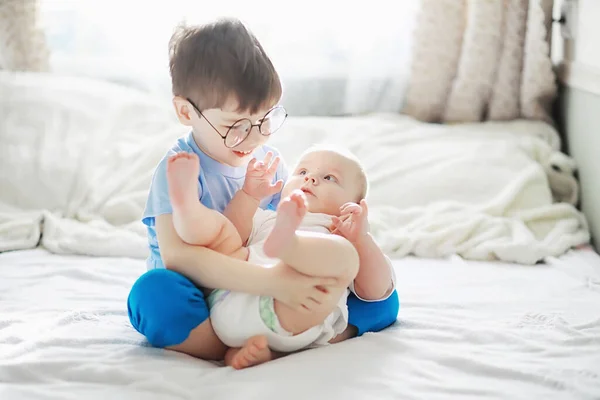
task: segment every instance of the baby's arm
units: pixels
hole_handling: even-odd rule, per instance
[[[244,190],[238,190],[230,202],[225,209],[223,214],[231,221],[236,228],[244,245],[246,244],[252,230],[253,222],[253,218],[259,206],[260,201],[246,193]]]
[[[384,298],[393,288],[392,268],[386,257],[369,232],[368,219],[368,209],[366,201],[362,200],[359,205],[354,203],[345,204],[340,210],[341,216],[333,218],[333,232],[342,235],[354,244],[359,256],[359,270],[354,281],[354,288],[357,295],[364,300],[378,300]]]
[[[280,192],[283,185],[283,181],[279,181],[274,184],[272,182],[277,170],[280,161],[280,157],[273,158],[273,152],[268,152],[261,163],[255,159],[251,160],[248,166],[244,183],[243,188],[236,193],[224,211],[224,215],[231,221],[236,228],[242,240],[242,244],[246,244],[252,229],[253,217],[257,210],[262,199]]]

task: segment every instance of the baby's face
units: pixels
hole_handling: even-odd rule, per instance
[[[282,191],[282,196],[286,197],[298,188],[306,194],[309,212],[339,216],[341,206],[349,202],[357,202],[360,191],[360,169],[354,162],[334,152],[323,150],[307,153],[300,161]]]

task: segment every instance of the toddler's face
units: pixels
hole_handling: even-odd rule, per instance
[[[352,161],[332,151],[320,150],[308,153],[302,158],[288,180],[282,192],[283,198],[289,195],[298,188],[306,194],[309,212],[339,216],[341,206],[349,202],[357,202],[360,192],[359,167]]]
[[[194,129],[194,138],[199,147],[208,155],[212,158],[224,164],[235,167],[246,166],[251,159],[253,151],[258,147],[263,145],[270,137],[262,135],[259,131],[258,127],[252,127],[250,134],[242,143],[233,148],[229,148],[225,145],[223,137],[227,134],[229,128],[242,119],[248,119],[254,124],[259,124],[270,108],[257,111],[255,114],[241,113],[237,110],[237,103],[229,101],[220,109],[210,109],[202,110],[202,115],[206,118],[202,118],[197,113],[193,113],[192,121],[192,125]]]

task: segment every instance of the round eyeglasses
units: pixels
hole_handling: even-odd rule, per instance
[[[239,145],[247,139],[253,127],[257,127],[261,135],[266,136],[270,136],[281,128],[288,115],[283,106],[276,106],[268,111],[258,124],[253,124],[251,120],[245,118],[238,120],[228,127],[227,131],[224,135],[205,117],[197,106],[190,99],[186,99],[193,107],[200,117],[205,119],[210,126],[218,133],[224,141],[225,146],[229,148],[233,148]]]

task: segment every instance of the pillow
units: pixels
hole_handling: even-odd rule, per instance
[[[572,159],[559,152],[560,142],[557,132],[547,123],[522,120],[450,125],[428,124],[402,115],[375,115],[366,117],[342,118],[306,118],[290,119],[271,141],[291,165],[301,153],[313,143],[326,142],[347,147],[359,157],[364,165],[370,184],[368,196],[372,232],[387,253],[396,256],[412,254],[425,257],[440,257],[458,254],[466,258],[483,260],[496,259],[530,265],[549,256],[558,256],[572,247],[589,242],[589,234],[585,218],[576,208],[578,188]]]
[[[40,219],[39,213],[27,220],[22,219],[30,211],[46,211],[60,218],[68,218],[84,222],[97,218],[104,219],[114,225],[126,225],[138,219],[145,201],[143,191],[147,189],[151,179],[152,165],[156,165],[172,141],[184,132],[175,120],[169,104],[156,100],[144,93],[105,82],[40,73],[18,73],[0,72],[0,150],[0,212],[14,216],[12,223],[29,224],[31,229],[20,236],[30,238],[21,246],[30,247]],[[138,196],[125,196],[127,200],[121,194],[140,191]],[[115,206],[126,200],[128,207]],[[137,173],[136,169],[143,168],[145,173]]]

